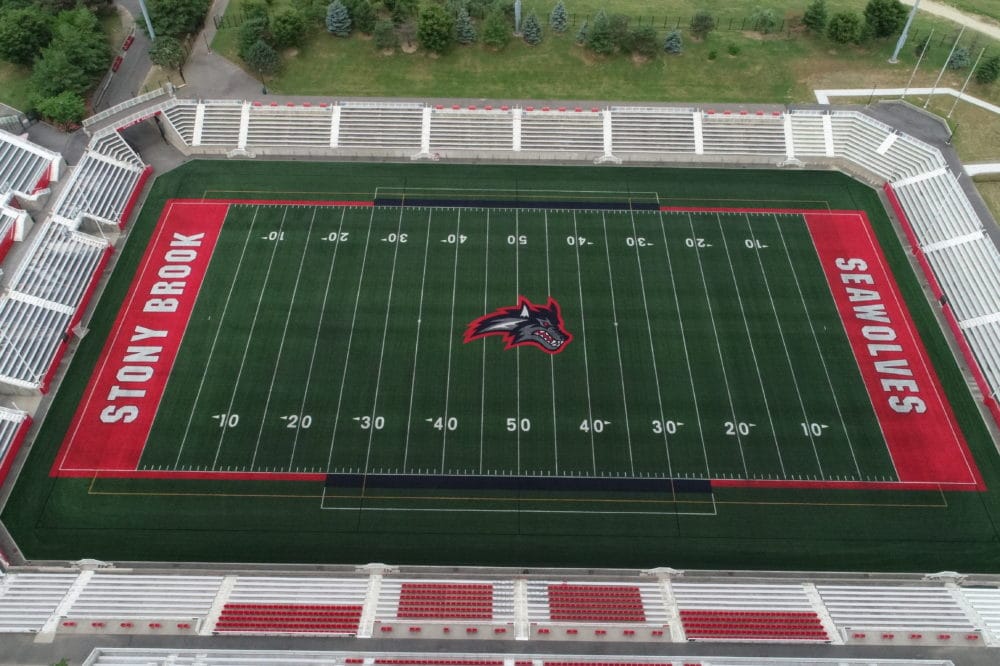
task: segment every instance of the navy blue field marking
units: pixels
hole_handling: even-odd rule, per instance
[[[629,210],[658,211],[660,207],[658,203],[646,203],[622,201],[584,201],[562,200],[528,201],[512,199],[466,199],[391,197],[377,197],[374,201],[374,206],[387,207],[426,207],[449,208],[495,208],[549,210]]]
[[[549,477],[520,476],[436,475],[352,474],[327,474],[324,486],[331,488],[368,488],[438,490],[581,491],[617,492],[712,493],[712,482],[706,479],[668,479]]]

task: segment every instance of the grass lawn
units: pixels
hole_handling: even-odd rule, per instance
[[[27,109],[29,101],[28,83],[30,75],[30,68],[19,66],[4,62],[0,62],[0,102],[21,110]]]
[[[989,178],[997,178],[994,176],[985,176],[976,179],[975,184],[980,193],[992,212],[994,218],[1000,218],[1000,180],[989,180]]]

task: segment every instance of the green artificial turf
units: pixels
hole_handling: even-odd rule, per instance
[[[486,210],[425,208],[321,208],[253,205],[231,209],[141,465],[149,469],[250,469],[274,471],[703,478],[892,478],[892,470],[802,217],[492,209]],[[173,197],[281,199],[371,199],[376,192],[425,192],[442,187],[513,192],[526,199],[533,190],[658,194],[663,204],[866,209],[989,487],[997,481],[994,446],[874,190],[834,173],[611,168],[227,162],[198,161],[158,178],[2,517],[28,557],[293,562],[361,562],[827,569],[998,570],[994,493],[717,488],[713,494],[638,490],[599,492],[399,487],[368,489],[359,512],[359,489],[301,481],[53,479],[47,473],[165,201]],[[473,318],[516,302],[520,293],[537,304],[555,296],[573,341],[555,357],[533,349],[505,350],[496,336],[464,344],[460,334]],[[726,435],[726,422],[756,424],[745,438]],[[801,424],[829,424],[819,439],[802,436]],[[831,384],[847,417],[841,423],[831,405]],[[845,445],[848,431],[859,455],[856,467]],[[745,248],[751,236],[770,250]],[[832,370],[826,381],[817,348]]]

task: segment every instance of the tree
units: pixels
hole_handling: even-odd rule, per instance
[[[271,46],[262,40],[258,40],[249,50],[244,59],[251,68],[262,75],[271,74],[277,71],[280,61],[278,54]]]
[[[93,12],[81,6],[73,10],[61,12],[57,18],[50,48],[55,47],[65,51],[71,60],[87,74],[92,77],[103,75],[111,61],[110,49],[98,19]]]
[[[629,20],[627,16],[618,13],[608,14],[608,22],[610,30],[611,40],[614,49],[619,50],[627,51],[627,44],[629,37]]]
[[[810,31],[816,34],[822,34],[826,26],[828,18],[828,10],[826,4],[826,0],[813,0],[806,9],[803,18],[803,22]]]
[[[417,12],[419,0],[384,0],[386,6],[389,10],[393,20],[397,25],[401,25],[414,16]]]
[[[716,28],[716,22],[714,17],[706,10],[700,10],[692,17],[690,28],[693,35],[698,38],[703,39],[712,31]]]
[[[995,55],[984,60],[976,70],[975,75],[976,82],[980,84],[985,85],[993,83],[1000,78],[1000,55]]]
[[[682,36],[679,30],[674,30],[667,34],[663,46],[664,51],[673,54],[683,54],[683,49]]]
[[[210,4],[211,0],[147,0],[147,5],[157,36],[172,36],[180,38],[196,32],[202,25]],[[145,23],[139,20],[142,29],[146,30]]]
[[[907,10],[899,0],[869,0],[864,11],[864,16],[866,25],[874,37],[879,38],[891,36],[901,29],[907,15]]]
[[[79,95],[70,91],[64,91],[58,95],[36,100],[34,106],[41,116],[58,125],[65,126],[79,123],[86,114],[86,107],[85,100]]]
[[[354,28],[363,33],[371,35],[378,17],[375,9],[368,0],[355,0],[352,5],[348,5],[349,12],[351,16]]]
[[[750,22],[753,30],[761,34],[769,34],[776,29],[778,22],[773,9],[761,7],[756,7],[752,12],[750,16]]]
[[[606,13],[602,10],[598,11],[594,18],[593,23],[588,32],[586,39],[586,47],[596,53],[602,55],[611,55],[614,51],[615,45],[612,38],[611,25]]]
[[[326,24],[328,32],[341,37],[348,37],[351,31],[351,20],[348,9],[340,0],[334,0],[329,6],[327,11]]]
[[[827,36],[833,41],[840,44],[845,44],[858,41],[861,35],[862,27],[862,22],[860,18],[856,13],[850,12],[839,12],[831,17],[827,29]]]
[[[155,64],[166,69],[177,70],[183,75],[181,68],[186,59],[186,54],[180,41],[173,37],[169,36],[158,36],[149,50],[149,58]]]
[[[541,42],[542,38],[542,28],[536,14],[532,12],[529,14],[522,27],[523,38],[526,43],[533,46]]]
[[[568,14],[563,0],[559,0],[551,12],[549,18],[549,25],[552,30],[557,33],[561,33],[565,32],[568,26]]]
[[[423,48],[433,53],[443,54],[452,46],[454,35],[454,18],[442,5],[431,4],[424,7],[419,16],[418,27],[418,41]]]
[[[295,9],[285,9],[275,14],[270,23],[271,42],[275,48],[280,49],[301,46],[304,41],[307,29],[305,16],[299,11]]]
[[[270,20],[270,12],[269,3],[264,0],[246,0],[242,6],[243,20],[266,19]]]
[[[29,65],[41,54],[41,50],[47,46],[52,38],[52,16],[35,6],[28,6],[20,9],[10,9],[0,14],[0,58],[16,64]]]
[[[270,32],[270,25],[267,19],[263,18],[257,18],[246,21],[240,26],[237,39],[237,51],[239,56],[245,60],[251,48],[259,41],[267,42],[271,39]]]
[[[30,80],[30,86],[35,96],[39,99],[54,97],[66,91],[82,95],[90,88],[92,79],[70,56],[68,52],[60,48],[50,46],[43,51],[41,58],[34,63]]]
[[[512,33],[512,26],[502,9],[496,7],[487,15],[482,27],[482,39],[483,43],[492,48],[498,50],[502,49],[510,42]]]
[[[625,51],[647,58],[654,58],[659,48],[658,37],[655,29],[650,25],[638,27],[630,31],[627,37],[624,47]]]
[[[969,67],[972,61],[969,49],[964,47],[957,47],[953,52],[947,63],[948,69],[955,70],[960,70]]]
[[[584,20],[581,25],[577,32],[575,40],[578,44],[583,44],[586,42],[589,31],[589,25],[588,21]]]
[[[455,31],[456,41],[460,44],[466,45],[474,43],[477,39],[477,33],[468,11],[464,7],[459,9],[456,20]]]
[[[306,19],[311,24],[324,23],[328,5],[328,0],[293,0],[293,5]]]
[[[390,19],[382,19],[376,22],[373,33],[375,47],[381,50],[386,50],[395,49],[398,45],[398,38],[395,31],[395,24]]]

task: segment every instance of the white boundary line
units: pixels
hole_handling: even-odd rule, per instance
[[[225,437],[229,429],[228,425],[228,419],[233,407],[249,351],[255,331],[261,306],[266,293],[273,264],[280,242],[277,238],[273,241],[273,247],[266,271],[263,284],[261,288],[251,325],[237,374],[226,411],[220,423],[221,431],[212,465],[213,471],[217,466],[219,457],[224,443]],[[285,205],[278,229],[279,239],[283,230],[289,206]]]
[[[481,344],[482,350],[481,383],[481,407],[480,430],[479,469],[480,475],[483,471],[484,441],[485,413],[485,391],[486,346]],[[489,312],[488,305],[489,249],[489,232],[490,212],[488,208],[486,214],[485,251],[483,306],[483,314]]]
[[[455,308],[457,281],[457,275],[460,245],[461,213],[461,208],[457,214],[453,275],[453,284],[451,298],[450,323],[448,331],[448,358],[446,376],[446,387],[444,412],[442,428],[442,444],[440,473],[445,474],[445,458],[446,452],[449,415],[452,358],[453,354]]]
[[[554,471],[558,476],[559,473],[558,438],[555,383],[554,362],[554,355],[549,353],[551,385],[552,409],[553,437]],[[547,217],[548,211],[544,209],[543,214],[543,221],[545,238],[546,256],[546,288],[549,296],[551,299],[551,276],[550,263],[549,244],[548,221]]]
[[[736,275],[720,214],[716,213],[717,223],[730,272],[737,297],[737,301],[747,338],[755,371],[757,375],[763,401],[776,450],[781,471],[783,477],[787,478],[787,473],[784,465],[776,430],[765,387],[746,313],[739,285],[739,279]]]
[[[427,260],[429,249],[429,241],[432,217],[432,211],[428,210],[428,214],[420,291],[416,334],[414,346],[413,365],[411,376],[411,386],[409,402],[402,468],[405,472],[408,459],[408,451],[412,426],[413,405],[415,389],[420,338],[425,291]]]
[[[515,429],[516,437],[516,469],[518,474],[520,474],[521,468],[521,427],[520,378],[520,348],[515,348],[516,379],[515,383],[517,428]],[[519,265],[519,243],[520,239],[519,228],[519,211],[515,208],[515,232],[514,236],[515,260],[515,300],[519,300],[520,296]]]
[[[586,335],[586,331],[582,285],[582,274],[580,265],[579,246],[574,244],[576,259],[581,321],[581,334],[584,350],[584,356],[587,402],[588,407],[589,435],[591,444],[592,460],[592,470],[595,475],[597,470],[596,463],[596,454],[593,427],[593,415],[590,384],[589,365]],[[574,210],[573,215],[573,227],[575,236],[579,237],[576,212]]]
[[[606,222],[606,214],[602,211],[601,216],[605,247],[605,252],[609,281],[609,291],[611,298],[613,325],[616,342],[617,355],[622,396],[627,446],[629,459],[630,475],[635,476],[635,469],[630,428],[629,413],[622,358],[621,347],[613,278]],[[670,469],[668,452],[668,469]]]
[[[340,239],[348,207],[344,207],[341,212],[341,216],[337,232],[337,240],[334,247],[334,251],[327,277],[324,294],[323,304],[317,324],[310,361],[299,411],[300,417],[304,411],[307,400],[314,368],[314,364],[320,340],[320,333],[325,316],[329,293],[341,241]],[[294,435],[291,453],[289,457],[288,471],[291,472],[293,465],[301,428],[297,428]]]

